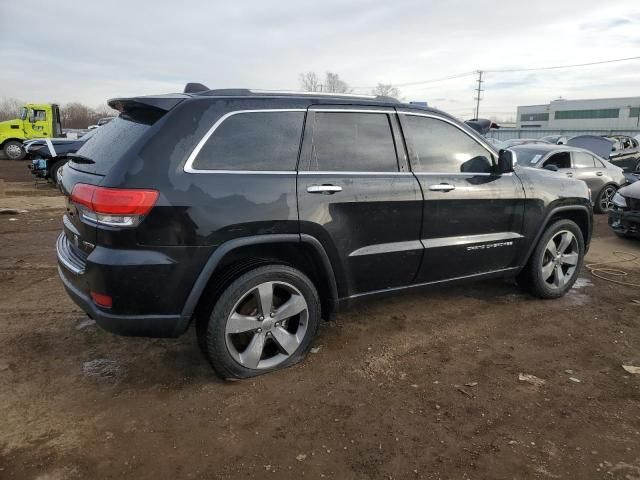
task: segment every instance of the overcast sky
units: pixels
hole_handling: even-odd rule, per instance
[[[96,106],[113,97],[181,91],[187,81],[198,81],[212,88],[245,87],[269,89],[299,89],[299,73],[306,71],[334,71],[353,87],[369,87],[379,82],[402,84],[484,69],[540,67],[640,56],[640,0],[468,1],[464,0],[308,1],[135,1],[32,1],[27,3],[0,0],[0,97],[15,97],[25,101],[57,102],[80,101]],[[487,74],[481,116],[513,117],[516,105],[544,103],[556,98],[582,98],[640,96],[640,60],[609,65],[550,71]],[[399,88],[405,100],[423,100],[463,118],[473,113],[474,75],[465,78]]]

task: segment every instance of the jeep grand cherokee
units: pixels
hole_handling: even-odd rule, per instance
[[[472,129],[444,112],[377,97],[202,89],[191,93],[110,100],[109,105],[122,113],[97,131],[66,165],[61,186],[68,199],[63,231],[57,242],[60,276],[71,298],[105,329],[118,334],[161,337],[179,336],[194,320],[201,346],[213,367],[224,378],[244,378],[293,365],[308,352],[320,321],[355,301],[440,283],[513,276],[524,289],[541,298],[560,298],[576,281],[592,231],[592,209],[586,183],[542,170],[514,166],[513,152],[497,151]]]

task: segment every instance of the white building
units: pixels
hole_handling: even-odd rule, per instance
[[[561,130],[600,129],[606,130],[615,129],[633,129],[640,128],[640,97],[627,97],[623,98],[593,99],[587,100],[569,100],[559,99],[544,105],[518,106],[517,111],[517,128],[535,128]]]

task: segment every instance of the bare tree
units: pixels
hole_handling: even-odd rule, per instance
[[[300,84],[303,91],[314,92],[346,93],[351,93],[352,91],[348,84],[341,79],[338,74],[330,72],[326,72],[324,81],[321,81],[318,75],[314,72],[308,72],[300,74]]]
[[[371,91],[372,95],[390,97],[399,99],[401,96],[399,89],[391,84],[386,84],[378,83],[376,87]]]
[[[2,98],[0,101],[0,121],[10,120],[15,119],[19,117],[21,108],[24,103],[18,99],[12,98]]]
[[[324,87],[323,91],[334,93],[351,93],[352,90],[347,83],[340,79],[338,74],[327,71],[325,79]]]
[[[312,92],[316,92],[320,91],[321,85],[318,77],[315,72],[300,73],[300,84],[303,91]]]

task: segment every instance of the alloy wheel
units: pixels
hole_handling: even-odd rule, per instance
[[[567,230],[562,230],[555,234],[549,241],[546,246],[541,265],[542,273],[542,277],[547,286],[553,289],[562,289],[573,277],[580,259],[579,248],[577,239],[573,233]]]
[[[601,195],[600,204],[601,209],[605,212],[612,208],[613,204],[612,201],[615,194],[617,190],[614,186],[607,186]]]
[[[278,366],[294,354],[304,339],[308,326],[309,310],[305,298],[297,288],[287,282],[271,281],[262,283],[243,294],[233,308],[227,319],[225,329],[225,338],[227,349],[236,362],[247,368],[256,369],[268,369]]]

